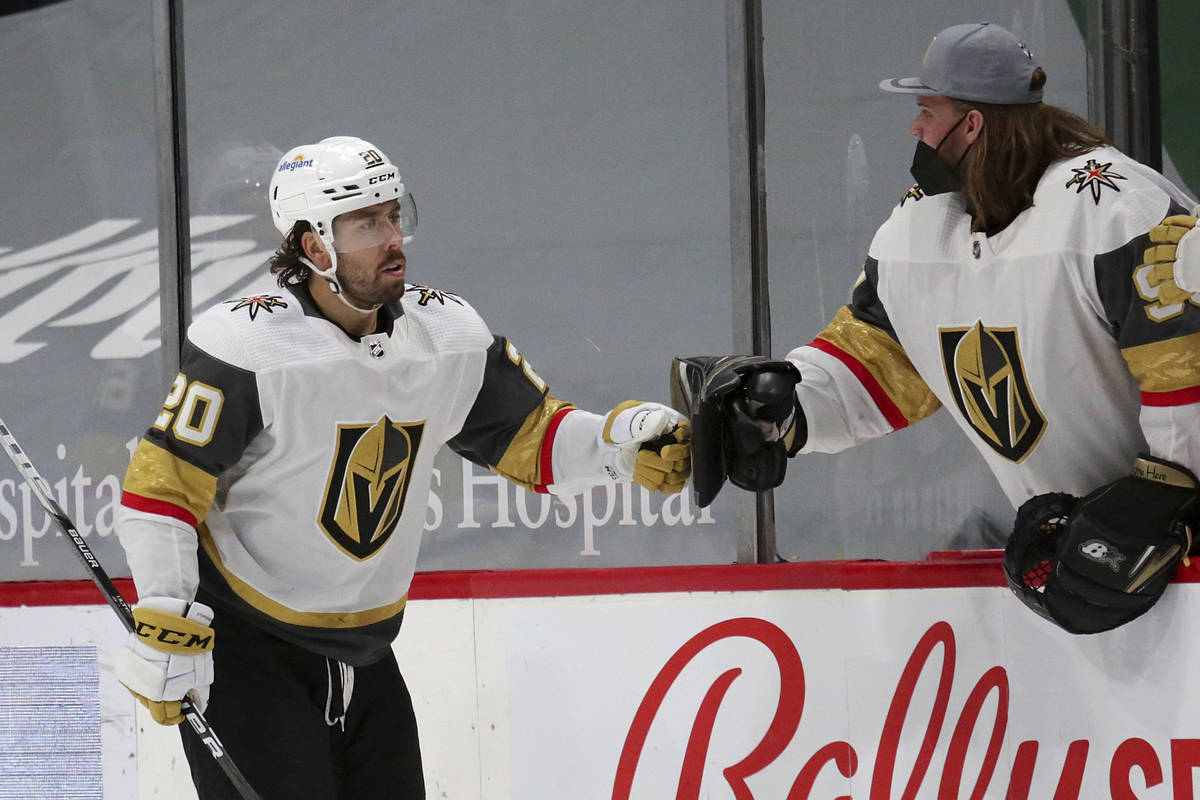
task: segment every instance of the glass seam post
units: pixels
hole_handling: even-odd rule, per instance
[[[726,0],[727,81],[730,161],[730,226],[734,352],[769,356],[771,351],[766,218],[764,112],[765,98],[763,74],[761,0]],[[772,563],[776,558],[773,491],[757,492],[752,505],[747,495],[739,493],[738,516],[738,563]]]
[[[180,352],[190,319],[191,303],[190,270],[190,228],[187,165],[182,3],[178,0],[154,0],[153,11],[156,138],[156,163],[158,214],[159,294],[163,369],[165,380],[169,380],[178,372]]]

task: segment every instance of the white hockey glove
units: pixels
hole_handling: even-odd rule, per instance
[[[1175,245],[1173,256],[1173,268],[1174,282],[1183,292],[1190,293],[1200,292],[1200,233],[1196,231],[1197,218],[1193,216],[1176,215],[1165,219],[1161,225],[1153,229],[1150,234],[1151,241],[1156,244]]]
[[[601,445],[608,445],[604,467],[615,480],[631,480],[650,490],[669,494],[681,491],[690,473],[690,425],[684,416],[670,407],[653,402],[625,401],[605,415],[600,437]]]
[[[146,597],[134,609],[135,626],[124,647],[117,652],[115,670],[118,679],[150,712],[158,724],[173,725],[182,721],[181,700],[187,694],[199,711],[203,712],[214,676],[212,654],[214,631],[209,626],[213,618],[212,609],[203,604],[166,597]]]
[[[1187,301],[1194,291],[1200,291],[1200,234],[1195,233],[1196,218],[1180,214],[1166,218],[1150,231],[1150,247],[1147,247],[1135,275],[1141,292],[1143,283],[1151,290],[1154,297],[1164,307]]]

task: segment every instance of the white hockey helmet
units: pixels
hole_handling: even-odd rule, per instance
[[[285,238],[298,220],[308,222],[316,236],[322,241],[331,258],[330,269],[321,270],[304,258],[307,265],[330,283],[332,289],[345,302],[336,279],[336,250],[334,246],[333,219],[339,215],[391,200],[399,201],[403,243],[410,243],[416,224],[416,205],[402,181],[399,169],[374,145],[358,137],[336,136],[288,150],[280,160],[270,182],[268,196],[273,223]]]

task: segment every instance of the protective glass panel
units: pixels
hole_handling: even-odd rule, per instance
[[[142,432],[161,403],[165,387],[159,344],[158,274],[152,31],[150,5],[136,0],[73,0],[0,16],[0,105],[0,168],[5,188],[0,200],[0,362],[0,414],[110,574],[125,574],[123,551],[112,530],[130,443]],[[86,577],[71,548],[7,459],[0,459],[0,581]],[[215,219],[199,226],[201,236],[221,224]]]

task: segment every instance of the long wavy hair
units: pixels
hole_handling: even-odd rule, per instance
[[[305,221],[297,221],[279,247],[268,261],[270,271],[275,277],[280,287],[305,283],[311,272],[310,268],[300,260],[305,254],[301,243],[303,235],[311,230],[311,225]]]
[[[973,229],[992,232],[1003,229],[1024,209],[1031,206],[1038,181],[1052,162],[1074,157],[1112,143],[1104,132],[1076,114],[1043,102],[1014,105],[998,105],[952,100],[960,114],[976,108],[984,115],[983,132],[969,149],[959,167],[967,207],[973,218]],[[1046,82],[1046,73],[1038,67],[1031,81],[1031,89],[1040,89]]]

